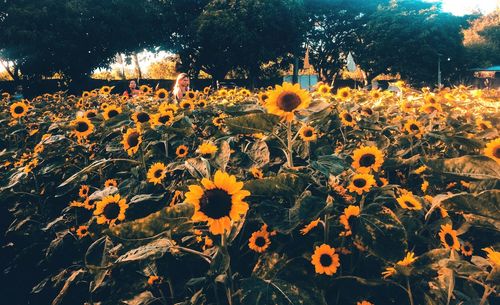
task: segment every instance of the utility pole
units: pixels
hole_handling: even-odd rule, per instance
[[[438,88],[441,88],[441,58],[442,54],[440,53],[438,53],[438,76],[437,74],[438,80]]]

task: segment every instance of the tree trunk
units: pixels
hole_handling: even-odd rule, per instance
[[[116,54],[116,59],[121,68],[120,78],[123,80],[126,80],[125,67],[123,58],[121,54],[119,53]]]
[[[292,83],[294,84],[298,83],[298,78],[299,64],[299,60],[297,56],[295,54],[294,57],[293,72],[292,79]]]
[[[135,51],[132,55],[133,60],[137,76],[139,80],[142,79],[142,74],[141,69],[139,63],[138,56],[136,52]]]
[[[11,78],[15,81],[16,81],[20,78],[16,75],[16,70],[12,71],[11,71],[9,62],[7,60],[7,64],[4,63],[4,61],[0,61],[0,62]]]

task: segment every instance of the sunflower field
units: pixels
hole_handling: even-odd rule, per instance
[[[107,86],[75,96],[63,93],[45,94],[30,100],[13,101],[8,94],[1,95],[0,168],[2,298],[9,304],[175,304],[179,305],[314,304],[324,305],[441,304],[500,304],[500,183],[499,90],[475,90],[462,86],[438,90],[415,89],[398,82],[399,91],[367,91],[342,88],[335,92],[327,85],[318,85],[313,93],[288,83],[260,90],[230,89],[191,91],[177,104],[167,90],[142,86],[140,95],[129,99],[113,93],[113,88]]]

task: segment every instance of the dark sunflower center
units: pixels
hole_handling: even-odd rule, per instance
[[[108,113],[108,117],[112,118],[113,117],[119,114],[118,111],[117,111],[113,109],[114,110],[110,110]]]
[[[156,178],[160,178],[162,176],[163,170],[161,169],[159,169],[154,172],[154,177]]]
[[[360,166],[364,167],[368,167],[373,165],[375,162],[375,156],[372,154],[363,154],[359,161]]]
[[[141,123],[148,122],[150,119],[150,117],[148,113],[144,112],[140,112],[137,116],[137,120]]]
[[[104,216],[108,219],[113,220],[111,219],[116,219],[119,215],[120,211],[120,207],[117,203],[113,202],[108,204],[107,204],[103,211]]]
[[[164,124],[170,120],[170,116],[168,115],[164,115],[160,116],[158,120],[163,124]]]
[[[185,154],[186,150],[184,148],[180,148],[178,152],[180,154],[178,155],[182,155]]]
[[[217,125],[221,124],[222,122],[222,118],[216,118],[215,121]]]
[[[373,113],[372,109],[368,108],[365,108],[364,110],[367,114],[372,115]]]
[[[89,128],[88,124],[85,122],[78,122],[76,126],[76,131],[80,132],[84,132],[88,130]]]
[[[20,114],[24,112],[24,108],[21,106],[17,106],[14,108],[14,112],[17,114]]]
[[[353,119],[351,115],[349,114],[344,114],[344,119],[349,122],[351,122]]]
[[[278,98],[277,107],[286,112],[290,112],[297,108],[301,103],[301,99],[298,95],[294,93],[286,92],[287,93],[282,93]]]
[[[87,229],[82,229],[81,228],[80,233],[83,235],[87,233]]]
[[[410,201],[405,201],[405,203],[408,207],[413,208],[416,206]]]
[[[264,94],[262,96],[262,100],[265,101],[268,99],[268,95]]]
[[[495,157],[496,158],[500,158],[500,147],[495,147],[494,150],[493,154]]]
[[[410,126],[410,130],[415,131],[419,131],[419,129],[418,125],[414,124],[411,124]]]
[[[480,125],[481,129],[487,129],[488,127],[486,124],[482,123]]]
[[[470,246],[466,245],[464,247],[464,251],[467,252],[469,252],[471,250]]]
[[[130,147],[134,147],[138,145],[139,143],[139,134],[136,132],[134,132],[130,134],[127,139],[127,142]]]
[[[165,93],[161,92],[163,93],[161,93],[157,96],[161,99],[165,98],[166,94],[165,96]]]
[[[257,237],[255,241],[255,245],[259,247],[263,247],[266,243],[265,238],[261,236],[260,236],[258,237]]]
[[[331,265],[333,261],[331,256],[327,254],[322,254],[320,257],[320,264],[325,267],[327,267]]]
[[[188,96],[191,100],[192,99],[195,97],[194,94],[195,93],[189,93]]]
[[[182,108],[186,109],[190,108],[190,104],[188,103],[183,103]]]
[[[364,187],[367,183],[367,181],[366,180],[362,178],[357,178],[359,179],[354,179],[353,182],[354,186],[359,187],[357,188],[361,188]]]
[[[305,130],[304,132],[304,136],[307,137],[312,137],[313,135],[313,131],[308,129],[309,130]]]
[[[347,91],[343,91],[345,92],[342,92],[342,96],[345,98],[349,96],[349,93]]]
[[[219,219],[226,216],[229,216],[232,206],[232,199],[230,195],[225,191],[221,189],[214,189],[205,191],[204,195],[200,200],[200,211],[209,217],[213,219]]]
[[[454,240],[452,235],[448,233],[446,233],[444,238],[447,245],[449,246],[453,246],[454,244]]]

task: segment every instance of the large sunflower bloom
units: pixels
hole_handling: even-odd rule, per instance
[[[489,248],[483,248],[484,251],[487,252],[488,259],[492,265],[496,266],[500,266],[500,252],[496,251],[491,247],[487,247]]]
[[[345,87],[338,89],[337,94],[336,93],[337,98],[343,101],[345,101],[351,97],[351,89],[348,87]]]
[[[351,231],[351,227],[349,221],[350,217],[358,217],[360,214],[360,209],[358,206],[350,205],[348,207],[344,209],[344,213],[340,216],[340,222],[343,226],[344,224],[345,231],[350,233]]]
[[[423,134],[423,128],[421,124],[417,121],[412,119],[412,120],[407,121],[404,126],[404,130],[410,134],[418,138],[421,138]]]
[[[307,108],[310,104],[311,98],[308,92],[300,88],[299,84],[294,84],[294,85],[285,82],[282,86],[276,84],[276,88],[268,93],[268,98],[266,101],[266,107],[268,112],[279,116],[288,121],[292,121],[294,118],[294,112],[301,109]]]
[[[457,231],[452,229],[452,225],[451,224],[447,224],[445,225],[441,225],[441,230],[439,234],[442,243],[445,248],[448,249],[460,250],[460,244],[457,237]]]
[[[188,156],[187,155],[189,151],[188,147],[185,145],[179,145],[176,149],[176,154],[178,158],[182,158],[186,156]]]
[[[402,208],[412,210],[421,210],[422,206],[420,202],[413,196],[412,192],[409,192],[404,194],[396,199],[398,203]]]
[[[354,118],[350,113],[346,111],[342,111],[339,115],[340,118],[343,125],[353,127],[356,125],[356,122]]]
[[[336,273],[337,269],[340,265],[339,258],[338,254],[335,253],[335,249],[326,244],[322,244],[321,246],[317,246],[312,257],[311,263],[315,266],[315,272],[319,274],[325,274],[330,276]]]
[[[189,191],[185,195],[185,201],[194,205],[195,210],[192,221],[206,221],[212,234],[217,235],[224,234],[224,232],[230,230],[232,221],[239,221],[248,209],[248,204],[242,200],[251,194],[248,190],[243,190],[243,182],[237,182],[235,177],[219,170],[215,173],[213,182],[205,177],[201,181],[202,187],[198,185],[189,185]]]
[[[129,128],[125,134],[123,135],[123,139],[121,143],[122,143],[124,148],[127,152],[129,156],[131,156],[137,152],[139,147],[142,142],[142,136],[139,130],[133,128]]]
[[[121,107],[118,107],[114,105],[108,105],[110,106],[106,107],[103,113],[103,116],[105,120],[108,120],[116,116],[122,112],[122,111]]]
[[[88,118],[84,117],[79,117],[71,122],[71,126],[72,125],[74,129],[73,130],[74,134],[79,138],[85,138],[93,132],[94,128],[94,126]]]
[[[353,156],[353,161],[352,166],[359,172],[364,173],[368,173],[371,169],[377,172],[381,166],[384,160],[383,154],[377,147],[373,146],[362,146],[354,151]]]
[[[496,138],[498,139],[493,140],[488,143],[487,144],[484,150],[484,155],[485,155],[496,161],[498,163],[500,163],[500,138]]]
[[[96,203],[96,207],[93,213],[97,218],[97,223],[102,224],[106,223],[112,226],[118,221],[123,221],[125,218],[125,213],[128,207],[125,199],[121,198],[119,194],[104,197],[102,200]]]
[[[359,195],[360,195],[364,192],[368,192],[373,185],[375,185],[375,180],[373,175],[369,174],[356,174],[352,177],[350,185],[348,186],[348,190],[351,192],[355,192]]]
[[[13,103],[10,107],[10,112],[12,117],[15,118],[19,118],[27,114],[29,108],[27,104],[21,101],[22,102],[17,102]]]
[[[155,185],[162,182],[161,181],[166,177],[166,166],[162,162],[158,162],[153,164],[150,168],[147,173],[147,177],[148,181],[149,182],[153,183]]]
[[[164,99],[168,97],[168,91],[165,89],[160,89],[155,92],[155,98],[160,99]]]
[[[250,237],[248,245],[250,249],[254,250],[255,252],[262,253],[268,248],[271,243],[269,237],[269,232],[266,231],[268,230],[264,230],[260,230],[252,233],[251,237]]]
[[[203,156],[210,156],[214,154],[218,150],[217,146],[216,146],[211,143],[206,142],[201,144],[200,144],[197,150],[197,152]]]
[[[306,142],[315,141],[317,138],[317,134],[315,129],[311,126],[303,126],[299,131],[299,135],[302,140]]]

